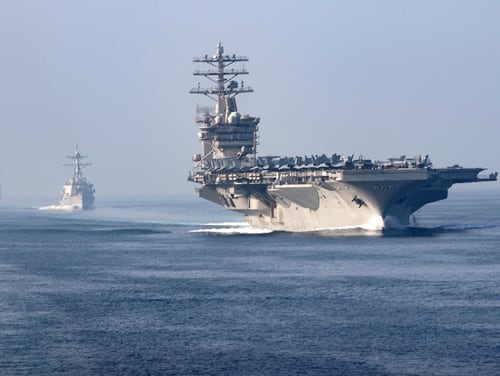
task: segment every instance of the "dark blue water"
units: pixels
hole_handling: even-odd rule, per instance
[[[200,199],[100,201],[94,211],[79,213],[12,207],[0,207],[0,375],[206,375],[500,375],[500,196],[494,190],[478,194],[464,192],[427,207],[416,215],[418,227],[381,234],[359,230],[297,235],[282,233],[256,234],[235,222],[241,219]]]

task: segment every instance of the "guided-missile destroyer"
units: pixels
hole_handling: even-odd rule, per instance
[[[82,159],[87,158],[87,156],[81,155],[78,149],[78,145],[76,145],[74,154],[66,157],[74,161],[73,163],[64,165],[73,167],[73,174],[63,187],[60,202],[60,206],[69,206],[77,210],[91,209],[94,202],[94,193],[95,191],[92,184],[83,176],[82,169],[90,164],[81,162]]]
[[[388,227],[409,225],[412,214],[426,204],[447,198],[449,188],[456,183],[496,181],[498,173],[482,176],[478,175],[484,168],[464,168],[457,165],[446,168],[434,168],[429,157],[425,156],[391,158],[383,162],[334,154],[291,157],[257,156],[257,137],[259,118],[248,115],[241,115],[237,108],[236,95],[253,92],[252,88],[236,80],[238,76],[247,75],[248,71],[243,67],[238,67],[248,61],[248,57],[225,54],[220,42],[215,54],[194,58],[193,62],[208,65],[208,69],[195,70],[193,75],[205,77],[214,83],[212,87],[203,88],[198,84],[189,93],[203,95],[215,100],[215,108],[197,108],[196,121],[199,127],[199,137],[202,147],[201,153],[193,156],[194,165],[188,179],[201,185],[197,190],[198,196],[221,205],[230,210],[242,213],[252,226],[265,229],[297,232],[302,231],[315,231],[343,227],[368,226],[382,229]]]

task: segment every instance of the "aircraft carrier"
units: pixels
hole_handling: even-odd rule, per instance
[[[464,168],[457,165],[446,168],[434,168],[429,156],[401,157],[380,161],[335,154],[291,157],[267,156],[257,156],[257,138],[259,118],[239,113],[236,102],[236,95],[253,92],[252,88],[235,79],[240,76],[249,74],[242,64],[248,61],[248,57],[225,54],[223,47],[219,41],[215,54],[193,58],[193,62],[208,68],[195,70],[193,76],[201,76],[213,82],[213,86],[204,88],[199,84],[189,92],[212,98],[216,107],[197,107],[196,122],[199,127],[198,137],[201,142],[201,153],[193,156],[194,166],[187,179],[200,185],[196,192],[201,197],[223,206],[229,210],[242,213],[253,227],[265,229],[298,232],[364,226],[377,229],[409,225],[412,214],[426,204],[447,198],[448,190],[453,184],[492,181],[497,181],[497,172],[484,176],[478,175],[484,168]]]
[[[91,164],[87,163],[82,163],[81,160],[88,157],[81,154],[78,149],[78,145],[76,145],[74,154],[66,157],[74,162],[70,164],[66,164],[66,166],[73,166],[73,174],[63,187],[60,202],[60,206],[71,207],[76,210],[83,210],[90,209],[93,207],[95,191],[92,184],[83,176],[82,169]]]

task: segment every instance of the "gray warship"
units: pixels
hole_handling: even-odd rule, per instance
[[[257,138],[259,118],[245,114],[241,115],[236,104],[236,95],[253,92],[252,88],[235,79],[239,76],[249,74],[242,64],[248,61],[248,57],[226,54],[220,41],[215,54],[193,58],[193,63],[201,63],[209,69],[196,69],[193,74],[210,80],[215,85],[205,88],[201,87],[199,82],[189,93],[204,95],[214,100],[215,107],[197,107],[196,116],[201,144],[201,153],[193,156],[193,169],[189,174],[188,180],[202,185],[196,189],[199,196],[243,215],[251,226],[263,229],[294,232],[327,230],[336,228],[365,227],[379,229],[409,225],[412,214],[426,204],[447,198],[448,190],[453,184],[492,181],[497,181],[497,173],[482,176],[483,168],[464,168],[457,165],[446,168],[434,168],[429,156],[401,157],[380,161],[335,154],[291,157],[267,156],[257,156]]]
[[[73,167],[73,174],[63,186],[60,202],[60,206],[70,207],[76,210],[84,210],[93,208],[95,190],[92,184],[83,176],[82,169],[91,164],[87,163],[82,163],[81,160],[88,157],[81,154],[78,149],[78,145],[76,145],[74,154],[66,157],[73,161],[73,163],[64,165]]]

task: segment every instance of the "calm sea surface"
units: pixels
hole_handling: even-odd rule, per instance
[[[416,216],[417,227],[383,234],[359,229],[310,234],[258,233],[242,225],[242,218],[200,199],[98,200],[96,210],[80,213],[7,205],[0,206],[0,375],[448,375],[500,375],[500,193],[493,190],[456,193],[452,190],[450,199],[424,207]]]

